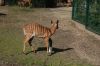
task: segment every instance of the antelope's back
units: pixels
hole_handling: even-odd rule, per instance
[[[37,23],[30,23],[32,24],[28,24],[24,25],[23,30],[24,30],[24,34],[28,34],[26,33],[30,34],[28,33],[33,34],[33,36],[49,36],[51,32],[50,29]]]

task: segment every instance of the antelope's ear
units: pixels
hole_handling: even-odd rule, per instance
[[[53,23],[52,19],[51,21],[51,25]]]
[[[59,23],[59,20],[57,20],[57,23]]]

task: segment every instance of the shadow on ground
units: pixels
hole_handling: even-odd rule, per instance
[[[8,14],[0,13],[0,16],[6,16]]]
[[[72,48],[68,48],[64,49],[58,48],[53,48],[53,52],[52,55],[57,53],[66,51],[74,49]],[[46,47],[39,47],[36,51],[36,52],[41,51],[46,51]],[[30,51],[25,54],[27,55],[33,52],[34,51]]]

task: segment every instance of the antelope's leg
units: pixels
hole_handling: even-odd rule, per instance
[[[32,41],[34,37],[33,37],[31,38],[30,38],[28,42],[33,52],[35,52],[35,50],[32,45]]]
[[[47,49],[47,53],[49,53],[49,42],[48,44],[49,40],[48,38],[44,38],[44,41]]]
[[[25,53],[26,44],[29,40],[31,36],[29,35],[25,35],[24,38],[24,42],[23,53]]]
[[[52,40],[53,39],[49,38],[49,53],[52,53]]]

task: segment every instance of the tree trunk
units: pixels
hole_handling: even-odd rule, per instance
[[[0,0],[0,6],[6,5],[5,4],[5,0]]]

